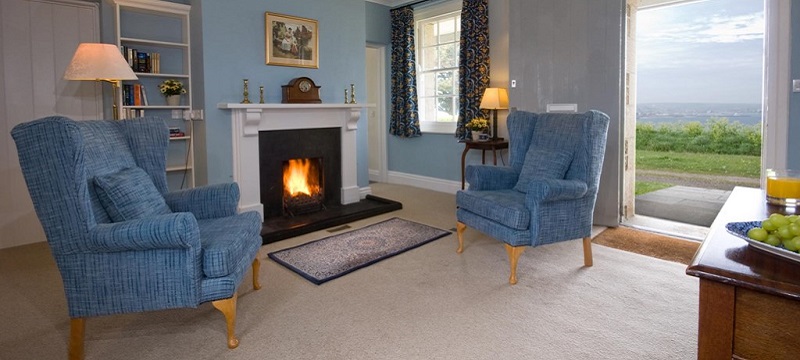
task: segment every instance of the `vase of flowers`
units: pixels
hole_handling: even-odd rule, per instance
[[[482,140],[480,137],[481,134],[485,134],[489,129],[489,125],[488,120],[481,118],[474,118],[465,125],[465,128],[471,132],[472,138],[473,141],[477,141]]]
[[[173,79],[167,79],[159,85],[159,89],[162,94],[166,97],[166,101],[169,106],[179,106],[181,101],[181,95],[186,93],[186,90],[183,85],[181,81]]]

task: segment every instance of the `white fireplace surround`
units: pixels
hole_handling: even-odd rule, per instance
[[[357,183],[357,154],[356,149],[357,141],[356,132],[362,109],[370,105],[352,104],[255,104],[219,103],[218,108],[231,110],[232,134],[233,179],[240,187],[239,211],[257,210],[264,218],[264,208],[261,203],[259,161],[259,131],[329,128],[339,127],[341,131],[341,155],[342,177],[341,200],[343,205],[360,201],[360,190]]]

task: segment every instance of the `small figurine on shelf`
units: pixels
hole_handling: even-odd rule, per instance
[[[160,92],[164,95],[166,99],[167,105],[172,106],[179,106],[181,99],[181,95],[187,92],[183,85],[181,81],[173,79],[167,79],[162,82],[159,86]]]
[[[260,86],[259,88],[260,92],[260,97],[259,102],[260,104],[264,104],[265,103],[264,96],[264,86]]]
[[[243,79],[243,100],[240,102],[243,104],[247,104],[251,103],[248,97],[249,96],[248,85],[248,79]]]

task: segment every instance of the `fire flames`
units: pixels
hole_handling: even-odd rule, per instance
[[[318,169],[314,167],[311,159],[293,159],[288,161],[288,166],[285,166],[283,174],[284,191],[291,196],[297,196],[301,194],[312,196],[320,192],[319,176]]]

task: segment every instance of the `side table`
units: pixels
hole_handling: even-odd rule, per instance
[[[465,189],[465,160],[467,152],[471,149],[478,149],[482,151],[482,164],[485,164],[485,156],[486,150],[491,150],[493,154],[493,164],[497,166],[497,150],[508,149],[509,145],[508,141],[501,138],[485,141],[476,141],[466,140],[464,141],[465,147],[461,159],[461,189]]]

